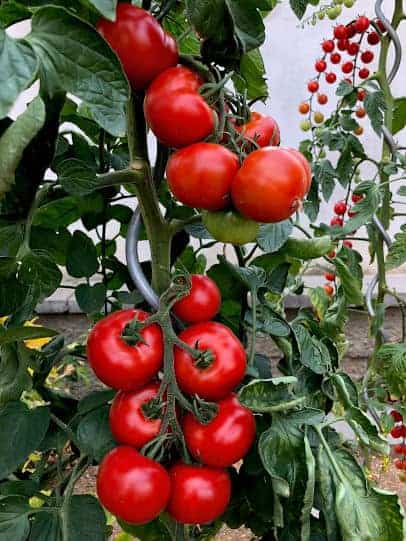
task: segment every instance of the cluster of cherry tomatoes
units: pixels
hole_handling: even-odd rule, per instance
[[[392,410],[390,413],[396,425],[391,429],[391,436],[395,439],[401,439],[401,443],[394,444],[394,452],[401,457],[395,458],[394,463],[395,467],[399,470],[401,470],[401,480],[406,481],[406,474],[403,472],[406,472],[406,426],[403,422],[403,417],[401,413],[396,410]]]
[[[360,16],[354,21],[346,25],[336,25],[333,32],[333,38],[324,40],[321,45],[323,56],[315,61],[314,67],[317,75],[307,83],[307,89],[310,93],[310,98],[306,101],[301,102],[299,106],[299,112],[304,115],[308,115],[308,119],[301,122],[302,131],[308,131],[312,126],[312,122],[318,125],[324,123],[324,114],[318,110],[313,112],[312,106],[317,92],[317,103],[324,106],[328,101],[328,96],[324,93],[319,92],[323,75],[327,84],[333,84],[337,82],[337,74],[332,68],[338,66],[344,77],[344,81],[357,88],[357,96],[360,103],[355,110],[355,115],[357,119],[365,118],[366,112],[362,105],[366,92],[364,88],[357,86],[371,75],[369,66],[375,57],[373,51],[367,48],[363,49],[362,45],[365,38],[369,46],[374,46],[380,43],[382,34],[386,31],[384,25],[379,19],[371,22],[368,17]],[[363,127],[359,125],[353,130],[356,135],[362,135]]]
[[[178,346],[174,346],[173,359],[177,383],[185,395],[216,403],[216,414],[205,425],[190,412],[177,411],[188,451],[195,462],[184,462],[185,458],[170,457],[166,468],[139,451],[161,435],[166,396],[160,396],[160,373],[163,364],[164,342],[162,330],[158,324],[146,322],[134,335],[134,323],[146,321],[150,314],[140,310],[131,309],[114,312],[96,324],[89,335],[87,353],[91,367],[102,382],[118,391],[111,405],[109,420],[112,434],[118,445],[106,455],[100,466],[97,479],[97,491],[101,502],[112,513],[124,521],[135,524],[149,522],[165,510],[178,522],[188,524],[203,524],[213,521],[225,511],[231,495],[231,483],[227,469],[245,456],[255,439],[255,421],[252,412],[241,405],[233,391],[243,379],[246,369],[246,355],[243,345],[228,327],[211,320],[220,309],[221,295],[215,283],[204,275],[191,275],[191,291],[173,306],[173,312],[190,326],[179,333],[179,339],[200,354],[196,356]]]
[[[239,125],[236,118],[231,115],[230,124],[240,140],[231,151],[227,146],[231,134],[224,133],[220,138],[216,132],[219,122],[219,112],[209,91],[205,100],[205,82],[199,72],[178,63],[179,58],[176,42],[147,11],[129,4],[119,3],[115,22],[103,20],[98,24],[98,29],[118,55],[132,88],[145,93],[144,112],[148,126],[162,144],[174,150],[167,165],[168,184],[175,197],[183,204],[203,211],[203,221],[209,231],[217,240],[242,244],[255,240],[260,222],[278,222],[288,218],[297,210],[310,188],[311,178],[310,166],[301,153],[294,149],[278,147],[280,140],[279,128],[273,118],[253,112],[247,122]],[[246,141],[251,144],[253,151],[246,156]],[[207,138],[225,143],[206,142]]]
[[[340,16],[342,12],[342,7],[350,8],[354,6],[356,0],[333,0],[332,4],[328,5],[323,5],[319,10],[315,11],[310,19],[311,24],[315,25],[317,23],[317,19],[322,20],[327,16],[331,20],[333,20]],[[321,0],[309,0],[309,3],[314,6],[318,6]]]

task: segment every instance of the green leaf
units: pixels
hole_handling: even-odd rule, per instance
[[[322,287],[317,287],[309,290],[309,297],[312,304],[316,312],[318,319],[322,320],[324,317],[329,307],[330,303],[330,299]]]
[[[75,292],[75,297],[80,308],[84,312],[88,314],[99,312],[102,308],[104,304],[107,292],[105,287],[103,283],[99,283],[92,286],[88,284],[81,284],[76,287]]]
[[[292,388],[297,381],[296,377],[290,376],[286,376],[276,378],[257,380],[252,381],[241,389],[239,393],[240,401],[247,407],[253,411],[262,413],[283,411],[297,406],[301,399],[298,400],[292,393]]]
[[[321,187],[323,196],[326,201],[330,199],[335,187],[335,179],[337,178],[337,174],[334,168],[329,160],[325,159],[316,163],[314,169],[314,177]]]
[[[311,3],[310,0],[290,0],[290,4],[291,8],[295,14],[299,19],[301,19],[305,13],[307,6]]]
[[[105,541],[106,537],[106,517],[102,507],[96,498],[90,495],[74,495],[70,500],[68,505],[61,512],[65,530],[67,534],[66,541]]]
[[[341,287],[343,288],[344,294],[347,301],[349,303],[357,305],[363,305],[364,301],[363,295],[360,282],[353,274],[349,269],[347,265],[337,256],[333,261],[336,268],[336,272],[340,280]]]
[[[305,451],[305,455],[307,471],[307,478],[306,487],[301,515],[301,540],[304,541],[310,540],[311,522],[311,514],[314,502],[316,478],[316,464],[309,441],[306,434],[304,439]]]
[[[19,94],[29,86],[33,81],[37,71],[38,61],[32,48],[26,43],[20,40],[16,40],[8,36],[3,28],[0,27],[0,72],[2,75],[3,84],[0,85],[0,118],[5,117],[9,111]]]
[[[20,496],[11,496],[1,497],[0,495],[0,541],[26,541],[30,529],[30,525],[27,513],[30,509],[26,499]]]
[[[393,130],[393,134],[396,134],[404,128],[406,124],[406,97],[401,97],[394,100],[393,121],[392,128]]]
[[[224,258],[221,256],[220,260],[226,264],[230,269],[233,274],[237,277],[246,288],[252,291],[258,291],[258,289],[268,286],[268,276],[265,270],[259,267],[252,265],[248,267],[239,267],[230,263]]]
[[[152,521],[147,524],[141,525],[137,525],[129,524],[119,519],[117,519],[122,529],[126,532],[130,534],[135,538],[139,539],[143,541],[171,541],[172,538],[167,528],[163,522],[160,517],[159,517]]]
[[[326,452],[322,446],[320,446],[317,455],[317,466],[316,471],[318,487],[319,502],[325,523],[327,537],[328,541],[339,541],[339,527],[335,508],[334,479]]]
[[[26,460],[29,454],[35,450],[41,442],[48,428],[50,418],[48,408],[44,407],[39,407],[31,409],[21,402],[9,402],[0,408],[0,425],[3,433],[8,435],[0,439],[0,454],[2,458],[0,465],[0,479],[4,479]]]
[[[390,389],[390,392],[400,397],[406,395],[406,343],[389,343],[381,346],[377,352],[376,360],[383,366],[383,371],[385,379]]]
[[[19,307],[23,304],[27,294],[27,289],[22,286],[13,275],[8,278],[0,280],[0,317],[7,316],[14,313]]]
[[[64,90],[77,96],[87,105],[94,119],[100,126],[113,135],[121,137],[125,135],[126,126],[125,113],[128,96],[128,85],[123,73],[118,59],[105,41],[94,28],[68,12],[63,8],[47,6],[37,10],[32,19],[32,32],[27,38],[41,60],[43,73],[46,73],[46,84],[51,88]]]
[[[102,390],[93,392],[87,395],[82,399],[80,401],[77,409],[79,414],[83,415],[106,404],[111,401],[114,397],[116,393],[114,390]]]
[[[0,172],[0,199],[10,190],[15,181],[15,172],[22,158],[23,153],[28,145],[43,126],[45,119],[45,109],[44,104],[40,97],[36,97],[30,104],[24,112],[6,130],[0,138],[0,162],[2,165]]]
[[[341,81],[338,86],[336,90],[336,95],[339,96],[347,96],[353,93],[355,93],[354,88],[354,86],[346,81]]]
[[[344,235],[348,235],[355,231],[370,221],[382,202],[382,189],[380,185],[372,181],[365,181],[358,184],[354,190],[354,193],[359,194],[363,194],[363,199],[355,204],[352,209],[356,214],[355,216],[349,219],[343,228],[339,228],[338,235],[342,236]]]
[[[305,239],[289,238],[280,250],[281,253],[297,259],[307,260],[321,257],[332,251],[334,247],[332,240],[329,236],[324,236],[319,238],[309,239]]]
[[[117,0],[89,0],[89,4],[90,3],[96,8],[98,12],[106,18],[114,22],[116,18],[116,12]]]
[[[4,256],[15,256],[23,240],[24,234],[24,229],[21,224],[11,224],[9,225],[0,225],[0,253]]]
[[[268,89],[266,77],[265,67],[261,53],[259,49],[255,49],[241,56],[239,72],[233,76],[233,81],[237,91],[242,94],[246,91],[248,100],[256,100],[260,99],[264,102],[268,96]]]
[[[51,329],[44,327],[33,327],[25,326],[23,327],[14,327],[7,329],[4,333],[0,334],[0,346],[9,343],[18,342],[32,339],[52,337],[58,334],[57,332]]]
[[[278,251],[282,247],[289,237],[293,229],[293,224],[289,219],[284,221],[272,224],[261,225],[257,240],[259,247],[266,252],[271,253]]]
[[[29,541],[55,541],[61,539],[61,526],[59,516],[55,513],[47,511],[45,507],[44,512],[36,513],[33,518],[29,539]]]
[[[100,187],[94,169],[85,163],[77,159],[67,159],[58,164],[56,170],[58,177],[58,181],[67,193],[78,196],[87,195]]]
[[[60,284],[62,279],[62,273],[52,259],[46,253],[36,250],[32,250],[23,258],[21,264],[19,272],[19,281],[30,289],[37,302],[41,302],[47,297],[54,293]]]
[[[99,265],[96,248],[94,245],[92,240],[84,233],[80,231],[75,231],[69,244],[67,254],[67,263],[66,268],[69,274],[74,277],[90,277],[97,272]]]
[[[33,223],[35,225],[47,227],[51,228],[66,227],[80,218],[81,212],[77,201],[74,197],[70,196],[53,201],[42,206],[35,212]]]
[[[22,20],[31,18],[31,12],[25,7],[17,2],[9,1],[0,5],[0,26],[7,27]]]
[[[384,113],[386,109],[386,104],[384,95],[382,91],[378,90],[379,91],[373,92],[368,91],[365,97],[363,102],[365,110],[367,113],[371,122],[372,127],[378,135],[381,133],[384,120]]]
[[[102,459],[116,444],[112,436],[109,426],[109,415],[110,407],[107,405],[91,411],[80,421],[77,430],[77,435],[80,447],[85,453],[93,457],[94,457],[99,463]]]
[[[390,270],[398,267],[406,262],[406,224],[403,224],[401,227],[399,232],[395,234],[394,241],[390,248],[387,256],[386,265],[387,269]]]
[[[292,328],[296,336],[298,343],[301,356],[300,357],[300,362],[311,370],[317,374],[325,374],[331,370],[331,360],[328,349],[325,344],[310,334],[310,333],[304,326],[297,323],[292,323]]]

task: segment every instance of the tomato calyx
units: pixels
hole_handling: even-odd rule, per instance
[[[198,368],[202,369],[209,368],[212,364],[213,363],[215,358],[213,353],[210,349],[204,350],[199,350],[198,347],[198,342],[196,342],[195,346],[195,350],[197,354],[194,355],[194,363]]]
[[[121,336],[124,342],[131,346],[134,346],[140,343],[147,345],[147,343],[141,334],[142,329],[146,327],[145,322],[141,322],[135,318],[125,326],[123,332]]]
[[[164,409],[165,405],[158,396],[141,405],[142,412],[146,419],[153,420],[160,418]]]
[[[193,399],[192,404],[192,411],[193,415],[197,418],[199,422],[205,425],[209,424],[217,415],[219,410],[218,404],[214,402],[210,402],[203,399],[196,394]]]

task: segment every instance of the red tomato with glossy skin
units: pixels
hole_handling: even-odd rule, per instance
[[[312,180],[312,174],[311,167],[308,161],[304,155],[298,150],[294,148],[286,147],[286,149],[290,151],[290,153],[298,159],[304,167],[306,175],[306,186],[305,195],[309,191],[311,186]]]
[[[120,391],[115,397],[111,405],[109,419],[110,428],[114,438],[118,443],[131,446],[140,449],[147,443],[153,439],[158,435],[161,425],[161,418],[154,419],[146,417],[141,407],[157,397],[159,389],[159,384],[155,381],[136,391]]]
[[[249,122],[239,126],[236,126],[236,130],[242,134],[245,137],[256,142],[260,147],[271,146],[278,146],[280,143],[280,132],[279,127],[275,120],[270,116],[266,116],[256,112],[252,112]]]
[[[201,424],[190,412],[184,417],[183,430],[187,447],[194,458],[204,464],[213,467],[229,467],[244,457],[250,449],[255,437],[255,421],[253,413],[241,404],[234,394],[218,402],[218,412],[215,418],[206,424]]]
[[[186,147],[174,153],[169,160],[166,171],[169,187],[177,199],[187,206],[197,208],[214,211],[224,209],[229,203],[229,195],[232,182],[239,169],[239,161],[237,156],[225,147],[218,144],[201,142]]]
[[[165,508],[169,500],[171,489],[171,483],[167,471],[158,463],[142,455],[132,447],[126,446],[119,446],[110,451],[104,458],[99,468],[97,478],[97,494],[103,506],[114,515],[131,524],[143,524],[149,522],[158,516]]]
[[[127,324],[135,318],[140,321],[144,321],[149,317],[148,313],[141,310],[127,309],[114,312],[98,322],[90,332],[87,344],[87,356],[90,364],[97,377],[105,384],[115,389],[128,391],[135,390],[149,382],[160,370],[163,360],[163,339],[160,327],[155,324],[149,325],[139,332],[143,340],[134,345],[127,344],[122,338],[122,334]]]
[[[214,132],[216,114],[199,93],[199,88],[204,83],[198,74],[183,66],[177,66],[162,72],[153,82],[147,90],[144,105],[144,111],[146,119],[152,131],[161,142],[168,147],[181,148],[202,140]]]
[[[177,463],[169,471],[172,487],[171,496],[167,510],[168,512],[177,522],[185,524],[205,524],[213,521],[222,515],[226,509],[231,497],[231,482],[227,470],[195,465],[189,465],[182,463]]]
[[[266,147],[250,153],[244,161],[232,184],[231,192],[234,205],[242,215],[257,221],[265,223],[275,223],[289,218],[300,206],[301,201],[307,191],[309,183],[308,173],[300,159],[287,148]]]
[[[171,35],[167,33],[153,16],[145,10],[127,3],[121,3],[117,6],[115,22],[102,18],[97,25],[97,29],[117,54],[122,64],[123,68],[132,87],[138,90],[143,90],[163,71],[170,67],[177,65],[179,56],[176,41]]]
[[[195,274],[191,276],[191,289],[188,295],[177,302],[173,307],[173,311],[175,315],[187,323],[198,323],[208,321],[214,318],[219,311],[221,306],[221,293],[215,282],[207,276]]]
[[[203,351],[208,349],[213,355],[213,359],[209,367],[197,366],[196,361],[190,354],[176,346],[174,350],[174,363],[177,381],[180,387],[184,392],[192,395],[197,394],[202,398],[216,401],[224,398],[231,393],[244,377],[246,368],[246,355],[242,344],[229,328],[222,324],[215,322],[207,322],[193,325],[180,333],[179,338],[190,346]]]

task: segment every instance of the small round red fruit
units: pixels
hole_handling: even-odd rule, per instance
[[[349,249],[351,249],[353,246],[352,242],[349,240],[344,240],[343,242],[343,246]]]
[[[339,40],[342,39],[346,39],[348,34],[347,33],[347,27],[343,25],[337,25],[334,29],[334,37]]]
[[[355,22],[355,28],[358,33],[362,33],[366,31],[369,28],[370,22],[368,18],[364,16],[360,16]]]
[[[343,73],[347,74],[352,72],[354,68],[354,66],[353,62],[348,61],[348,62],[343,63],[341,67]]]
[[[393,438],[397,439],[399,438],[406,437],[406,426],[404,425],[396,425],[398,426],[393,427],[390,433]]]
[[[359,101],[363,101],[366,95],[366,90],[362,88],[359,88],[357,91],[357,98]]]
[[[327,67],[327,64],[325,60],[321,59],[319,59],[315,64],[315,70],[320,73],[325,71]]]
[[[368,51],[364,51],[361,55],[361,61],[366,64],[371,63],[374,58],[374,54],[372,51],[366,50]]]
[[[330,72],[326,74],[325,78],[327,83],[332,84],[336,82],[337,77],[335,73],[331,72]]]
[[[376,25],[381,32],[384,33],[387,31],[385,25],[381,19],[378,19],[375,21]]]
[[[218,468],[212,468],[204,466],[186,464],[179,462],[172,467],[169,472],[172,488],[171,495],[167,511],[176,521],[182,524],[204,524],[212,522],[222,515],[227,508],[231,495],[231,481],[227,470]]]
[[[183,423],[183,430],[186,443],[191,454],[196,460],[206,465],[214,467],[228,467],[236,463],[246,455],[255,438],[255,419],[250,410],[241,405],[235,394],[230,396],[218,402],[218,411],[215,417],[207,424],[202,424],[189,412],[185,417]]]
[[[351,218],[357,215],[357,212],[355,211],[351,208],[349,209],[348,210],[348,216]]]
[[[168,473],[159,463],[144,456],[132,447],[126,446],[119,446],[110,451],[104,458],[99,468],[97,478],[97,494],[103,506],[114,515],[131,524],[143,524],[151,521],[159,515],[167,506],[171,491],[171,483]]]
[[[309,92],[313,93],[317,92],[319,88],[319,85],[318,81],[314,80],[313,80],[308,83],[307,87],[309,91]]]
[[[194,274],[191,277],[191,288],[190,292],[173,306],[173,311],[177,317],[187,323],[199,323],[213,319],[219,311],[221,306],[221,296],[220,291],[215,282],[207,276]]]
[[[318,94],[317,99],[318,103],[322,105],[325,105],[328,101],[328,96],[325,94]]]
[[[341,60],[341,55],[338,53],[334,53],[330,55],[330,61],[334,64],[339,64]]]
[[[334,288],[330,283],[329,285],[328,283],[324,285],[323,288],[325,292],[328,296],[332,296],[334,293]]]
[[[347,210],[347,206],[345,202],[346,201],[340,201],[335,204],[334,209],[335,214],[339,215],[343,215],[345,214]]]
[[[360,108],[357,108],[355,113],[358,118],[364,118],[366,116],[366,112],[364,108],[362,107],[358,107]]]
[[[344,221],[342,217],[340,216],[336,216],[331,219],[330,224],[332,226],[337,226],[342,227],[344,223]]]
[[[356,42],[350,42],[348,45],[347,50],[348,54],[352,56],[354,56],[358,54],[360,47],[358,43]]]
[[[299,105],[298,109],[301,114],[306,114],[309,112],[310,108],[310,106],[308,102],[301,102]]]
[[[332,251],[327,254],[329,258],[334,259],[336,256],[336,251],[334,250]]]
[[[378,33],[379,32],[373,31],[368,34],[367,40],[370,45],[377,45],[380,41],[380,37]]]
[[[322,43],[322,47],[323,51],[327,53],[331,53],[334,50],[335,46],[334,41],[332,40],[324,40]]]
[[[402,455],[406,455],[406,444],[396,444],[394,447],[395,454],[396,453]]]
[[[337,48],[341,51],[346,51],[348,47],[349,41],[348,39],[339,39],[337,43]]]
[[[394,421],[395,422],[402,422],[403,420],[403,416],[401,413],[396,410],[391,410],[390,414]]]
[[[352,194],[351,199],[353,203],[356,203],[362,200],[365,197],[361,194]]]
[[[406,459],[404,458],[396,458],[394,461],[395,468],[399,470],[406,470]]]
[[[367,79],[369,77],[370,73],[370,71],[366,68],[361,68],[359,71],[359,77],[362,79]]]
[[[336,280],[336,275],[334,273],[328,272],[327,271],[324,276],[326,280],[330,281],[332,282]]]

